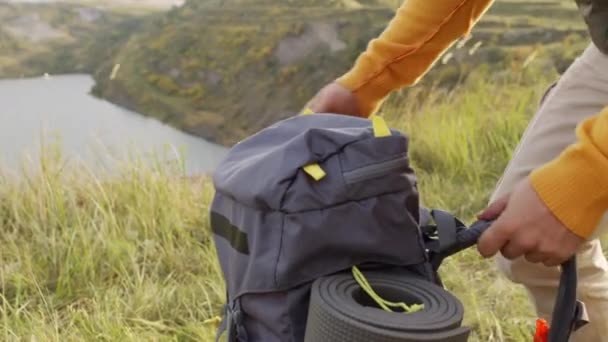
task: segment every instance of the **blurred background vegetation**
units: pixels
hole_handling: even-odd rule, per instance
[[[400,2],[395,1],[319,0],[277,1],[273,0],[189,1],[180,7],[159,9],[139,6],[101,6],[79,1],[52,4],[0,4],[0,78],[69,73],[94,74],[97,83],[92,93],[185,130],[228,146],[280,118],[294,114],[320,87],[346,71],[371,39],[384,29]],[[215,327],[213,319],[220,311],[225,291],[209,232],[207,210],[214,190],[206,177],[185,178],[179,165],[148,167],[133,159],[110,181],[89,174],[85,168],[66,168],[61,153],[51,147],[46,148],[40,173],[27,173],[21,182],[0,173],[0,340],[47,341],[212,341]],[[483,207],[545,90],[588,44],[586,28],[571,0],[498,0],[470,36],[458,41],[417,86],[394,93],[381,110],[392,126],[412,136],[412,159],[418,174],[424,204],[449,210],[469,221]],[[473,328],[472,341],[531,341],[536,317],[522,289],[499,275],[490,261],[482,260],[473,249],[449,260],[441,270],[447,286],[466,306],[466,324]]]
[[[399,1],[351,0],[308,0],[288,1],[254,0],[196,0],[163,12],[135,7],[94,6],[87,3],[43,4],[0,4],[0,78],[79,72],[93,74],[97,83],[92,93],[129,109],[155,117],[178,128],[221,144],[229,145],[273,122],[293,114],[323,85],[346,72],[371,39],[384,29],[399,5]],[[563,71],[587,43],[586,27],[572,0],[498,0],[468,38],[460,39],[415,89],[426,89],[425,96],[438,87],[451,89],[466,79],[472,69],[486,66],[497,72],[520,67],[533,58],[546,60],[546,70]]]

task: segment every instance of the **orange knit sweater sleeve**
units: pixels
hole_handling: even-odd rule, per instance
[[[399,88],[414,84],[428,71],[440,56],[459,38],[469,33],[473,26],[494,1],[491,0],[407,0],[402,5],[387,28],[380,36],[369,43],[367,50],[360,55],[352,69],[336,81],[357,95],[359,108],[364,116],[369,116],[377,109],[390,92]]]
[[[440,56],[460,37],[468,33],[494,0],[407,0],[399,9],[387,29],[369,44],[366,51],[361,54],[352,69],[336,81],[354,93],[358,100],[359,108],[364,116],[369,116],[378,109],[384,99],[394,90],[414,84],[428,71]],[[582,237],[591,237],[602,215],[608,210],[608,107],[602,113],[581,123],[577,129],[578,141],[567,149],[558,158],[531,173],[532,185],[549,209],[571,230]]]
[[[577,142],[570,146],[557,158],[532,173],[530,178],[533,186],[550,211],[566,226],[579,236],[587,238],[593,235],[602,217],[608,210],[608,106],[600,113],[582,122],[577,129]]]

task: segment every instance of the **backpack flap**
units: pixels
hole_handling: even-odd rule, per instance
[[[223,161],[217,167],[213,179],[216,191],[235,199],[244,205],[264,210],[279,210],[283,196],[295,175],[310,164],[320,162],[337,153],[345,146],[359,140],[369,138],[371,130],[369,120],[341,115],[328,114],[300,116],[281,121],[263,130],[234,146]]]

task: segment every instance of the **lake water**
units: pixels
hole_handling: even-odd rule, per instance
[[[119,162],[131,159],[133,154],[151,161],[151,155],[164,161],[180,161],[183,153],[183,161],[187,174],[192,175],[212,172],[226,152],[226,148],[208,142],[203,139],[186,134],[158,121],[129,111],[88,94],[95,81],[89,75],[66,75],[30,79],[0,80],[0,169],[4,172],[18,171],[24,160],[35,167],[40,153],[40,145],[54,144],[60,148],[64,158],[69,162],[74,161],[82,163],[92,170],[111,170],[117,166]]]

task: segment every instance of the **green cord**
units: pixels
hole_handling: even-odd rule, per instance
[[[372,288],[371,286],[357,266],[353,266],[352,270],[354,278],[364,291],[384,310],[388,312],[394,312],[388,307],[400,307],[407,313],[413,313],[422,310],[425,306],[422,304],[414,304],[410,306],[402,302],[398,303],[391,302],[381,298]]]

